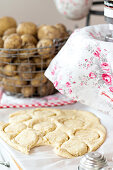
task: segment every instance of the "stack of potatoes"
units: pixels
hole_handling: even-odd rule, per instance
[[[58,46],[55,46],[54,41],[54,39],[61,40],[65,40],[66,37],[68,37],[68,33],[65,26],[62,24],[56,24],[55,26],[49,25],[42,25],[38,27],[37,26],[37,25],[31,22],[26,22],[20,23],[18,26],[14,18],[10,17],[2,17],[4,18],[0,18],[0,78],[1,84],[4,90],[10,92],[11,94],[15,94],[19,93],[23,94],[24,97],[30,97],[34,95],[40,96],[44,96],[55,93],[55,90],[51,82],[44,76],[44,72],[46,68],[47,68],[51,61],[58,51]]]

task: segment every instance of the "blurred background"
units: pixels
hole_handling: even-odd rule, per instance
[[[55,24],[60,22],[61,23],[65,24],[68,27],[66,28],[73,29],[77,24],[80,28],[81,27],[85,26],[85,19],[79,20],[80,21],[75,21],[69,20],[63,17],[57,10],[53,1],[54,0],[0,0],[0,17],[5,16],[11,16],[15,18],[18,22],[18,23],[24,21],[30,21],[34,22],[38,25],[43,24]],[[91,25],[104,23],[104,16],[92,16],[91,19]],[[101,6],[96,6],[95,9],[102,10],[104,9],[103,5],[99,5]],[[100,0],[95,0],[98,1]]]

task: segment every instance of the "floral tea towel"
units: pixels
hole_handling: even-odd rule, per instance
[[[45,73],[46,77],[50,79],[53,83],[56,89],[61,93],[72,99],[79,101],[82,103],[102,111],[109,114],[113,115],[113,59],[113,42],[105,42],[105,37],[109,32],[109,28],[107,24],[99,25],[86,27],[81,29],[75,30],[69,38],[67,42],[64,46],[52,61],[49,66]]]

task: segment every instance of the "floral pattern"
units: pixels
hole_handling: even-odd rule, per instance
[[[92,0],[54,0],[56,6],[59,12],[66,17],[72,19],[80,19],[86,16],[88,13],[90,9],[92,4]]]
[[[74,31],[64,46],[53,60],[48,69],[46,70],[45,75],[54,83],[56,88],[63,94],[69,97],[70,98],[75,99],[87,105],[89,105],[103,111],[110,112],[113,110],[113,56],[113,43],[109,43],[105,42],[105,36],[108,31],[109,33],[109,30],[108,25],[104,24],[105,25],[100,25],[87,27],[77,30]],[[56,67],[55,73],[53,76],[52,72],[54,69],[54,67]],[[62,79],[59,78],[62,77]],[[55,82],[58,81],[57,83]]]

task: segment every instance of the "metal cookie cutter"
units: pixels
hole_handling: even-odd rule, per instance
[[[93,152],[86,154],[80,161],[80,163],[78,167],[78,170],[113,170],[113,166],[109,166],[109,162],[107,162],[106,158],[101,154],[97,152]]]

